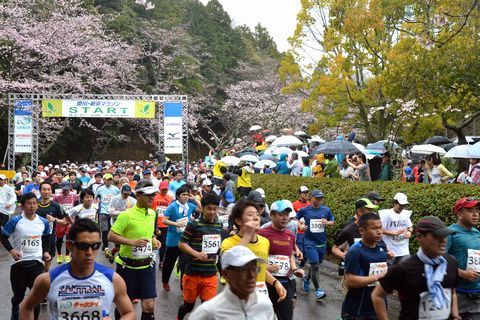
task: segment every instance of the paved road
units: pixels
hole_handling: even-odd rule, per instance
[[[344,296],[340,288],[340,283],[335,273],[333,264],[327,263],[321,267],[320,274],[320,281],[328,296],[320,302],[315,302],[314,292],[304,293],[301,289],[301,280],[297,281],[298,302],[294,312],[294,319],[303,320],[311,319],[324,320],[334,320],[339,319],[341,306]],[[170,282],[172,290],[169,292],[164,291],[159,285],[161,281],[160,271],[157,275],[157,288],[158,296],[156,300],[156,319],[160,319],[164,320],[175,319],[178,307],[182,301],[182,297],[179,287],[179,282],[173,274]],[[9,319],[11,306],[10,301],[12,294],[9,279],[9,271],[10,255],[2,248],[0,248],[0,277],[3,290],[0,290],[0,320]],[[391,309],[392,320],[398,312],[398,303],[394,299],[388,302]],[[48,306],[42,306],[40,320],[48,320],[47,314],[48,310]],[[110,265],[106,259],[100,254],[97,260],[102,264]],[[136,306],[138,316],[141,312],[140,306]]]

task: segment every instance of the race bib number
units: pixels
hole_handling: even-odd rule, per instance
[[[166,211],[166,207],[157,207],[156,209],[157,215],[159,218],[164,216],[164,212]]]
[[[57,318],[60,320],[103,320],[102,311],[102,307],[101,300],[97,298],[84,298],[86,299],[57,300],[58,312]]]
[[[69,211],[73,206],[71,205],[61,205],[62,208],[65,213]]]
[[[21,243],[21,248],[22,252],[27,253],[35,253],[40,248],[41,244],[41,236],[37,235],[39,236],[22,236]]]
[[[406,237],[402,234],[398,235],[395,235],[392,237],[392,241],[398,243],[403,243],[406,239]]]
[[[386,262],[381,262],[377,263],[370,263],[369,272],[368,276],[373,276],[373,275],[377,276],[387,272],[388,266]],[[379,283],[377,281],[375,282],[368,285],[369,286],[375,286]]]
[[[176,222],[186,223],[185,224],[183,227],[176,227],[176,231],[179,232],[179,233],[184,231],[187,223],[188,221],[188,217],[182,217],[184,218],[177,219]]]
[[[219,217],[222,224],[222,226],[225,230],[226,229],[229,227],[229,216],[225,215],[223,215]]]
[[[84,182],[82,184],[82,189],[86,189],[88,185],[86,184],[88,183]]]
[[[102,195],[101,199],[104,204],[109,205],[113,197],[113,195],[111,194],[105,194],[107,195]]]
[[[265,282],[256,282],[256,287],[255,291],[260,294],[263,294],[268,297],[268,290]]]
[[[55,189],[55,194],[58,195],[62,194],[62,189]]]
[[[322,219],[310,219],[310,231],[313,233],[320,233],[325,231],[325,227],[323,223],[322,224]]]
[[[146,246],[142,247],[132,247],[132,256],[133,258],[144,259],[150,257],[152,254],[152,246],[150,241]]]
[[[467,268],[468,271],[470,269],[480,273],[480,250],[468,249]]]
[[[419,320],[442,320],[449,319],[451,312],[451,289],[444,289],[447,297],[449,298],[442,307],[438,308],[434,304],[429,292],[424,292],[420,294],[420,301],[418,315],[419,313]]]
[[[202,244],[202,252],[208,254],[216,254],[220,248],[221,238],[219,234],[215,234],[213,235],[203,235]]]
[[[285,277],[288,273],[290,270],[290,259],[288,256],[282,255],[269,255],[268,258],[268,264],[271,265],[276,265],[280,268],[279,269],[276,273],[272,273],[273,276]]]

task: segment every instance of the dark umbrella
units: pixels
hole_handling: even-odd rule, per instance
[[[442,145],[452,143],[452,141],[446,137],[444,136],[433,136],[424,141],[423,145],[424,144],[431,144],[439,146]]]
[[[319,151],[316,153],[333,154],[351,154],[360,152],[360,150],[356,148],[353,144],[347,141],[343,140],[334,140],[330,141],[325,143],[325,144],[318,148],[313,151]]]
[[[451,143],[445,143],[447,144],[438,145],[441,147],[447,151],[448,151],[459,144],[455,143],[449,142]]]

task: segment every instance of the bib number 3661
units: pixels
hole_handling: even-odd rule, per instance
[[[102,305],[100,299],[93,298],[91,299],[84,299],[62,300],[57,300],[58,310],[58,320],[103,320],[102,309]]]

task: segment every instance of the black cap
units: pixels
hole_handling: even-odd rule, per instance
[[[131,192],[131,186],[129,184],[125,184],[121,187],[121,191],[124,192]]]
[[[385,199],[381,196],[379,192],[375,191],[369,191],[365,196],[365,198],[367,198],[372,201],[374,200],[379,201],[384,201]]]
[[[380,155],[383,157],[391,157],[390,153],[388,152],[386,152]]]
[[[250,191],[250,192],[248,195],[247,200],[263,205],[265,204],[265,201],[261,195],[260,192],[256,191]]]
[[[446,237],[455,233],[456,232],[446,227],[444,223],[439,218],[432,216],[427,216],[422,218],[417,222],[416,227],[416,232],[421,233],[431,233],[436,236],[442,237]]]

